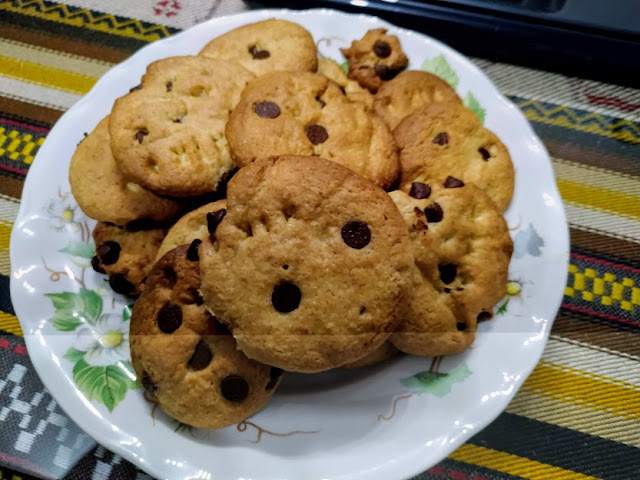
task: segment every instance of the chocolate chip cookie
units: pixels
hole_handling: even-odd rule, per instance
[[[342,50],[343,55],[347,58],[349,65],[348,77],[355,80],[363,87],[374,93],[387,81],[392,79],[408,65],[408,59],[401,48],[399,40],[396,36],[386,34],[387,29],[372,29],[367,32],[362,39],[352,42],[350,47]]]
[[[98,221],[93,231],[93,237],[96,247],[96,253],[91,262],[95,271],[108,275],[111,288],[117,293],[130,296],[137,296],[143,291],[146,277],[154,264],[157,252],[166,233],[166,229],[156,228],[132,230]]]
[[[146,219],[159,222],[170,221],[179,215],[182,209],[180,203],[174,200],[158,196],[126,178],[117,166],[111,152],[108,126],[109,118],[105,117],[96,127],[78,146],[71,160],[69,171],[69,179],[73,195],[83,212],[92,219],[124,226],[133,221]]]
[[[434,103],[453,104],[460,105],[461,101],[455,91],[447,82],[432,74],[422,71],[403,71],[396,77],[382,85],[375,96],[374,108],[377,114],[383,118],[391,130],[395,129],[402,119],[419,109]]]
[[[465,349],[473,342],[478,321],[492,317],[492,308],[506,293],[508,268],[513,248],[507,225],[500,211],[489,197],[473,185],[468,185],[456,178],[450,177],[441,184],[414,183],[407,192],[395,191],[390,194],[401,212],[409,231],[415,266],[413,273],[414,287],[406,315],[390,341],[402,351],[416,355],[433,356],[457,353]]]
[[[241,169],[228,184],[227,211],[221,222],[210,229],[211,238],[200,245],[201,291],[208,307],[231,328],[241,350],[251,358],[289,371],[317,372],[355,361],[376,350],[389,336],[403,316],[411,286],[410,269],[412,262],[407,229],[399,212],[386,193],[350,170],[330,161],[313,157],[282,156],[253,163]]]
[[[141,87],[116,100],[110,118],[109,126],[112,152],[119,167],[125,175],[146,188],[160,194],[181,197],[195,196],[215,191],[218,185],[235,166],[230,155],[224,131],[230,112],[236,105],[245,86],[254,75],[239,65],[221,60],[197,56],[169,57],[152,63],[142,79]]]
[[[300,25],[288,21],[276,19],[269,19],[264,21],[242,26],[233,30],[214,39],[201,50],[200,55],[231,61],[239,64],[248,70],[258,75],[280,70],[301,72],[308,71],[315,71],[317,67],[317,52],[315,43],[310,33]]]
[[[346,95],[350,100],[363,102],[368,108],[373,108],[374,100],[374,96],[366,89],[362,87],[354,80],[349,79],[343,69],[334,61],[327,58],[318,58],[318,73],[323,75],[336,83],[344,89]]]
[[[167,414],[186,424],[201,428],[221,428],[246,419],[264,406],[274,392],[281,378],[282,370],[250,360],[236,348],[236,343],[226,327],[207,311],[198,292],[200,279],[197,249],[184,245],[169,252],[160,259],[149,275],[145,291],[135,304],[131,318],[130,339],[132,363],[148,398],[158,403]]]
[[[423,182],[431,184],[441,184],[450,175],[467,183],[472,183],[487,193],[503,212],[511,201],[514,185],[514,168],[507,148],[494,133],[482,126],[476,114],[462,105],[453,103],[443,104],[436,103],[423,108],[404,118],[393,132],[401,152],[400,157],[401,170],[400,183],[402,190],[408,190],[413,182]]]
[[[384,188],[389,188],[396,181],[398,167],[396,145],[386,124],[362,103],[351,101],[336,83],[319,74],[308,73],[274,72],[257,78],[249,83],[227,124],[226,133],[232,155],[238,166],[243,167],[256,160],[274,155],[315,155],[342,164]]]

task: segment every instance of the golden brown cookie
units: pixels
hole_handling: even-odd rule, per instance
[[[353,369],[365,367],[381,363],[396,356],[400,351],[389,341],[385,341],[379,348],[362,358],[353,362],[343,365],[342,368],[349,369]]]
[[[258,159],[276,155],[315,155],[342,164],[384,188],[388,188],[396,182],[398,166],[396,146],[392,136],[385,123],[362,103],[350,101],[338,85],[320,74],[308,73],[274,72],[257,78],[247,86],[238,105],[231,115],[226,128],[226,133],[233,158],[239,166],[243,167]]]
[[[197,248],[185,245],[169,252],[159,261],[149,275],[145,291],[136,302],[131,317],[130,343],[133,366],[146,392],[146,397],[159,404],[164,411],[181,422],[200,428],[221,428],[246,419],[264,406],[274,392],[280,380],[282,370],[264,365],[249,359],[237,349],[235,341],[226,328],[207,311],[198,292],[200,281]]]
[[[502,211],[506,210],[511,200],[514,186],[514,169],[508,150],[495,134],[482,126],[476,114],[460,104],[431,104],[404,118],[393,133],[400,149],[400,161],[401,167],[400,188],[407,191],[413,182],[423,182],[431,184],[441,184],[449,175],[468,183],[472,183],[487,193]]]
[[[351,100],[355,101],[359,101],[365,104],[370,108],[373,108],[374,100],[374,96],[366,89],[362,87],[355,81],[349,79],[343,69],[334,61],[327,58],[318,58],[318,68],[317,73],[321,74],[333,81],[343,88],[347,97]]]
[[[161,258],[169,251],[181,245],[189,244],[196,239],[203,240],[208,239],[209,235],[208,230],[208,220],[216,215],[222,215],[218,212],[226,211],[226,200],[219,200],[214,202],[209,203],[187,213],[182,217],[170,228],[159,249],[157,255],[157,259]]]
[[[215,191],[219,184],[235,166],[230,155],[224,131],[229,114],[239,100],[241,92],[254,75],[237,64],[200,56],[172,57],[154,62],[148,67],[140,88],[116,100],[110,118],[109,126],[112,151],[119,167],[125,175],[146,188],[160,194],[181,197],[195,196]]]
[[[317,49],[311,34],[301,26],[292,22],[276,19],[267,20],[242,26],[214,39],[201,50],[200,55],[235,62],[257,75],[280,70],[301,72],[308,71],[315,71],[317,66]]]
[[[132,296],[138,295],[144,290],[145,280],[155,261],[157,252],[163,239],[166,234],[166,230],[160,228],[132,230],[98,221],[93,231],[93,237],[96,247],[96,253],[91,262],[96,272],[108,274],[110,287],[117,293]]]
[[[343,55],[348,59],[349,65],[348,77],[355,80],[363,87],[374,93],[386,82],[393,78],[408,65],[408,59],[401,48],[399,40],[396,36],[386,34],[387,29],[372,29],[367,32],[362,39],[353,41],[350,47],[342,50]]]
[[[201,291],[208,307],[231,328],[239,346],[250,358],[288,370],[314,372],[330,369],[361,358],[377,349],[390,335],[403,315],[410,288],[410,268],[412,264],[407,228],[396,207],[385,192],[346,168],[329,161],[312,157],[283,156],[253,163],[241,169],[229,183],[226,214],[218,225],[212,224],[210,230],[216,241],[204,241],[200,248],[202,282]]]
[[[508,268],[513,248],[507,225],[500,211],[486,194],[477,188],[450,177],[444,184],[413,183],[408,194],[397,190],[390,194],[401,212],[409,231],[415,264],[413,293],[404,319],[391,338],[391,342],[402,351],[416,355],[433,356],[457,353],[468,347],[474,340],[477,321],[491,318],[493,306],[506,294]]]
[[[461,100],[451,86],[439,77],[426,72],[409,70],[402,72],[395,78],[383,84],[375,96],[374,108],[377,114],[383,118],[391,130],[395,129],[402,119],[419,109],[434,103],[453,104],[461,104]]]
[[[175,200],[158,196],[126,178],[117,166],[111,152],[108,125],[109,117],[105,117],[96,127],[78,146],[71,160],[69,171],[69,179],[73,195],[82,210],[88,217],[104,222],[109,222],[124,226],[133,221],[145,219],[160,222],[170,221],[180,214],[182,206]]]

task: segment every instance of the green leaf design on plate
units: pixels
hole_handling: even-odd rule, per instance
[[[91,366],[83,360],[79,360],[73,368],[73,380],[80,391],[84,393],[89,400],[99,402],[105,405],[111,413],[116,405],[123,400],[126,394],[127,390],[132,389],[138,386],[119,365],[99,366]]]
[[[502,305],[498,308],[497,313],[497,315],[501,315],[506,313],[508,304],[509,302],[509,298],[507,298]]]
[[[348,61],[346,60],[340,64],[340,66],[345,73],[348,73],[349,67]],[[336,63],[338,63],[337,61]]]
[[[72,347],[67,350],[68,351],[64,354],[64,358],[75,364],[76,363],[81,360],[84,359],[85,351],[78,350]]]
[[[410,377],[407,377],[401,380],[402,384],[412,392],[418,394],[429,393],[438,397],[443,397],[450,393],[452,385],[463,381],[471,375],[471,372],[465,363],[463,363],[448,373],[442,373],[426,371],[420,372]]]
[[[95,291],[82,288],[77,292],[67,292],[47,294],[45,295],[51,299],[56,312],[51,320],[55,329],[62,331],[73,331],[84,322],[95,325],[102,312],[103,304],[103,300]]]
[[[479,118],[481,124],[484,124],[485,114],[485,109],[481,105],[476,98],[472,93],[473,92],[469,92],[464,99],[463,102],[465,106],[473,111]]]
[[[131,317],[133,305],[128,305],[123,308],[122,315],[124,321],[129,321]]]
[[[71,241],[67,246],[58,251],[69,254],[73,256],[85,258],[90,259],[95,255],[95,247],[92,243],[88,243],[75,241]]]
[[[426,71],[440,77],[448,83],[455,89],[459,83],[459,79],[456,73],[448,63],[444,55],[442,54],[429,60],[425,60],[422,65],[422,70]]]

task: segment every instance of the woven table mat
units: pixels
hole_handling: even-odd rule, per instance
[[[571,249],[568,284],[542,360],[506,410],[496,421],[418,479],[490,480],[523,478],[532,480],[591,479],[634,480],[640,478],[640,91],[479,59],[472,59],[510,100],[522,110],[548,148],[570,225]],[[108,69],[148,43],[169,36],[210,17],[247,10],[242,1],[160,0],[72,0],[64,3],[39,0],[0,0],[0,480],[42,478],[142,480],[150,477],[96,443],[73,424],[43,387],[31,364],[9,296],[9,236],[17,213],[25,175],[51,127]]]

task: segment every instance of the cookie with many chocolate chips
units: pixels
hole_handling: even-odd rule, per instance
[[[446,82],[435,75],[422,71],[409,70],[400,73],[397,77],[383,84],[375,96],[374,108],[377,114],[383,118],[391,130],[395,129],[402,119],[419,109],[434,103],[453,104],[462,104],[460,99],[453,88]]]
[[[175,200],[159,196],[126,178],[117,166],[111,152],[108,126],[109,118],[105,117],[95,128],[78,146],[72,157],[69,169],[69,179],[73,195],[83,212],[92,219],[124,226],[133,221],[144,219],[160,222],[170,221],[179,215],[182,209],[181,204]]]
[[[310,33],[300,25],[288,21],[276,19],[270,19],[263,21],[239,27],[212,40],[201,50],[200,55],[235,62],[257,75],[261,75],[269,72],[282,70],[299,72],[310,71],[315,71],[317,66],[317,52],[315,43]]]
[[[170,228],[159,249],[157,255],[158,260],[169,251],[181,245],[190,244],[195,240],[205,241],[211,233],[212,222],[217,216],[221,216],[222,212],[226,212],[226,200],[219,200],[214,202],[209,203],[187,213],[183,216]]]
[[[402,50],[397,36],[386,35],[387,29],[372,29],[365,34],[362,39],[353,41],[350,47],[342,50],[343,55],[347,58],[349,64],[348,77],[355,80],[363,87],[374,93],[387,81],[392,79],[408,65],[408,58]]]
[[[247,83],[254,75],[239,65],[221,60],[198,56],[169,57],[149,64],[140,87],[115,101],[109,122],[112,151],[118,166],[125,175],[144,187],[156,193],[178,197],[189,197],[213,192],[235,166],[231,158],[224,132],[227,120]]]
[[[117,293],[130,296],[137,296],[143,291],[146,277],[155,262],[156,255],[162,241],[166,234],[166,230],[161,228],[142,229],[134,230],[130,228],[125,228],[102,222],[98,222],[93,231],[93,237],[96,247],[96,253],[91,262],[95,271],[108,274],[110,287]]]
[[[384,188],[389,188],[397,179],[398,166],[396,145],[386,124],[363,103],[350,100],[336,83],[321,74],[308,73],[274,72],[257,78],[249,83],[227,124],[226,133],[232,155],[237,164],[243,167],[256,160],[275,155],[315,155],[342,164]]]
[[[472,183],[484,191],[496,204],[501,211],[506,210],[511,200],[514,187],[514,168],[508,150],[495,134],[483,126],[475,113],[460,103],[435,103],[425,107],[404,118],[393,133],[400,149],[400,189],[408,190],[413,182],[434,183],[441,183],[451,176],[459,179],[466,183]]]
[[[415,265],[412,273],[414,287],[405,318],[390,339],[393,344],[406,353],[425,356],[433,356],[457,353],[468,347],[474,340],[477,322],[491,317],[494,305],[506,294],[508,268],[513,248],[507,225],[500,211],[489,197],[473,185],[467,185],[451,176],[444,183],[428,185],[414,182],[408,193],[397,191],[390,194],[402,214],[409,232]]]
[[[402,317],[411,286],[409,274],[412,263],[407,229],[396,207],[385,192],[346,168],[326,160],[313,157],[282,156],[257,162],[241,169],[228,185],[227,210],[212,239],[203,242],[199,250],[202,279],[201,291],[207,305],[217,316],[230,325],[239,347],[251,358],[288,370],[314,372],[330,369],[361,358],[377,349],[387,339]]]
[[[149,398],[158,403],[167,414],[186,424],[201,428],[221,428],[246,419],[264,406],[276,389],[283,371],[249,359],[237,349],[236,343],[226,327],[207,311],[198,291],[200,285],[199,262],[192,254],[189,246],[185,245],[170,251],[159,260],[149,275],[145,291],[136,302],[131,316],[130,337],[132,364]]]

